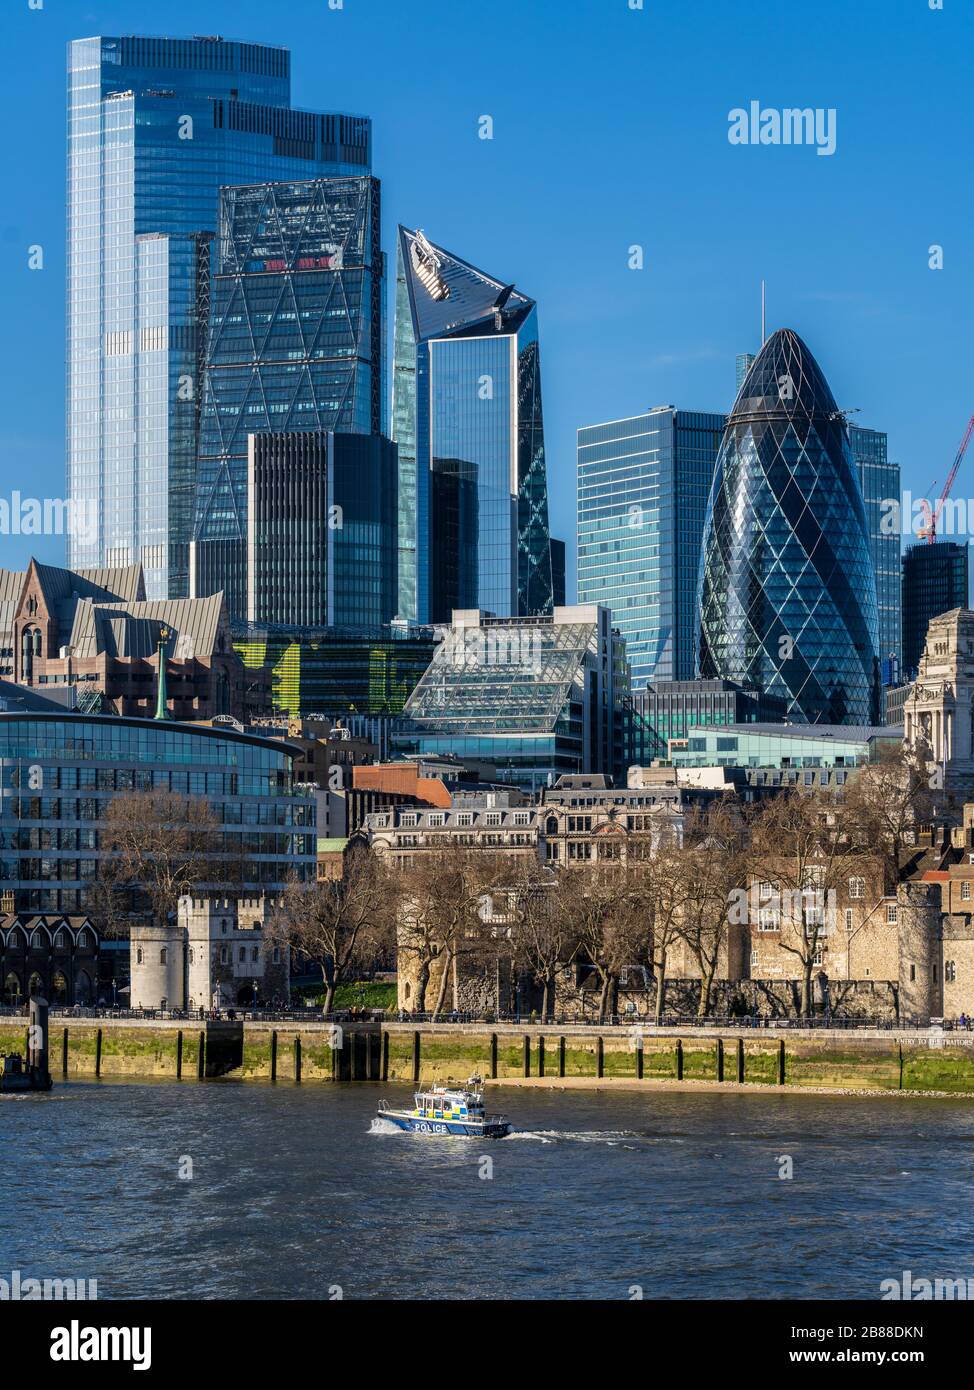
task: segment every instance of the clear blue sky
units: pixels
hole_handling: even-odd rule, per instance
[[[6,61],[0,97],[4,199],[0,214],[0,291],[8,330],[0,336],[0,495],[62,496],[63,490],[65,43],[97,33],[212,34],[285,45],[292,50],[293,100],[299,107],[361,111],[374,118],[374,164],[383,186],[385,248],[391,253],[396,222],[421,226],[446,248],[517,285],[539,301],[552,525],[574,551],[575,430],[579,425],[629,415],[656,403],[724,411],[734,398],[734,354],[759,342],[759,279],[768,279],[769,329],[790,325],[809,342],[842,407],[861,407],[856,422],[889,432],[891,455],[904,465],[904,484],[919,493],[945,475],[974,404],[970,348],[974,250],[972,239],[970,54],[974,37],[974,0],[945,0],[941,13],[919,0],[646,0],[642,12],[619,0],[350,0],[337,12],[324,0],[228,0],[48,0],[35,12],[25,0],[3,0],[0,34]],[[734,147],[727,140],[729,110],[757,99],[766,107],[835,107],[838,150],[829,158],[803,147]],[[62,542],[0,537],[0,565],[20,565],[31,550],[57,563]],[[954,493],[974,497],[974,452]],[[27,270],[27,246],[45,247],[45,270]],[[926,248],[944,246],[945,269],[930,271]],[[478,140],[478,117],[493,116],[494,141]],[[631,244],[644,247],[645,270],[627,268]]]

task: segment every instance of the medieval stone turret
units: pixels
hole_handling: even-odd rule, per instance
[[[942,1016],[942,982],[939,968],[941,925],[941,885],[935,882],[912,881],[899,884],[897,891],[897,923],[899,954],[899,1014],[901,1023],[927,1026],[932,1016]]]

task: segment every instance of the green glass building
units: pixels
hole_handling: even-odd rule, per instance
[[[371,629],[307,628],[234,624],[232,644],[246,667],[255,670],[266,668],[270,674],[273,711],[294,718],[318,715],[399,715],[432,660],[440,638],[433,628],[393,623]]]

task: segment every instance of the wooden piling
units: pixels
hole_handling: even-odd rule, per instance
[[[604,1075],[604,1041],[602,1035],[599,1034],[596,1041],[596,1075],[600,1080]]]
[[[201,1080],[205,1078],[205,1061],[206,1039],[205,1030],[200,1030],[198,1040],[197,1078]]]
[[[62,1033],[62,1075],[66,1078],[68,1074],[69,1052],[69,1047],[68,1028],[64,1027]]]
[[[636,1038],[635,1049],[636,1073],[636,1079],[642,1080],[644,1075],[644,1041],[642,1035],[638,1034]]]
[[[276,1029],[271,1031],[270,1050],[270,1079],[275,1082],[277,1078],[278,1042],[278,1033]]]
[[[176,1079],[181,1079],[182,1073],[183,1051],[183,1032],[181,1029],[177,1031],[176,1054]]]
[[[95,1071],[96,1078],[100,1077],[103,1035],[102,1029],[99,1028],[96,1033]]]
[[[778,1045],[778,1075],[777,1079],[779,1085],[785,1085],[786,1077],[786,1064],[785,1041],[781,1039]]]
[[[530,1035],[526,1034],[523,1037],[523,1056],[522,1075],[526,1078],[530,1076],[530,1046],[531,1042]]]
[[[745,1050],[743,1038],[738,1038],[736,1045],[737,1077],[737,1082],[742,1085],[745,1080]]]
[[[294,1077],[295,1083],[301,1083],[302,1061],[302,1048],[300,1035],[296,1035],[294,1045]]]
[[[563,1079],[566,1074],[566,1040],[564,1036],[560,1036],[558,1042],[558,1076]]]
[[[420,1080],[421,1058],[421,1038],[419,1030],[414,1030],[413,1037],[413,1083],[418,1085]]]
[[[389,1033],[383,1030],[382,1037],[381,1068],[380,1080],[384,1082],[388,1080],[389,1064]]]
[[[490,1035],[490,1049],[489,1070],[491,1079],[497,1079],[498,1073],[498,1041],[497,1034],[493,1032]]]
[[[683,1078],[684,1063],[683,1046],[681,1039],[677,1039],[675,1046],[676,1080],[681,1082]]]
[[[724,1082],[724,1043],[722,1038],[718,1038],[716,1045],[716,1078],[718,1082]]]
[[[542,1079],[545,1075],[545,1041],[543,1036],[539,1034],[538,1041],[538,1077]]]

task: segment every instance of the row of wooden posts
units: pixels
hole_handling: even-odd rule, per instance
[[[202,1029],[198,1035],[198,1052],[196,1064],[196,1071],[198,1078],[202,1079],[205,1075],[206,1043],[206,1032]],[[65,1026],[62,1031],[61,1046],[61,1075],[67,1077],[69,1066],[69,1030]],[[100,1078],[102,1067],[103,1031],[100,1027],[96,1030],[95,1043],[95,1076]],[[183,1076],[184,1031],[180,1029],[177,1034],[176,1069],[177,1080]]]
[[[332,1052],[332,1075],[335,1080],[387,1080],[389,1071],[389,1033],[363,1032],[347,1031],[343,1037],[343,1047]],[[536,1037],[536,1075],[564,1078],[566,1074],[566,1037],[558,1036],[549,1062],[548,1040],[542,1035]],[[718,1038],[715,1043],[716,1081],[724,1082],[729,1069],[735,1082],[745,1081],[745,1051],[743,1038],[737,1038],[730,1069],[724,1039]],[[420,1082],[422,1059],[421,1031],[415,1030],[412,1035],[412,1080],[415,1085]],[[521,1075],[526,1078],[532,1076],[532,1035],[524,1034]],[[278,1030],[272,1030],[270,1037],[270,1080],[278,1080]],[[294,1038],[292,1079],[298,1083],[302,1078],[302,1047],[300,1035]],[[206,1033],[200,1029],[195,1071],[198,1078],[205,1077]],[[489,1077],[498,1078],[498,1035],[491,1032],[489,1048]],[[675,1039],[674,1080],[684,1080],[684,1047],[681,1039]],[[777,1084],[785,1085],[786,1063],[785,1043],[782,1038],[777,1045]],[[596,1078],[604,1078],[604,1038],[597,1034],[595,1056]],[[634,1048],[634,1077],[640,1080],[644,1075],[644,1050],[640,1039]],[[178,1030],[176,1050],[176,1078],[183,1076],[184,1032]],[[62,1030],[61,1069],[64,1076],[68,1075],[69,1035],[67,1027]],[[95,1077],[101,1076],[103,1029],[96,1031],[95,1052]]]

